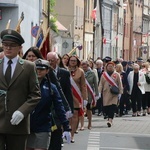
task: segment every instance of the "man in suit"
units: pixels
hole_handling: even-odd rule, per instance
[[[59,60],[57,53],[55,52],[49,52],[47,55],[47,60],[49,61],[50,65],[54,70],[54,72],[59,82],[65,96],[67,101],[68,101],[70,107],[72,112],[73,112],[73,98],[71,88],[70,78],[70,74],[69,71],[63,68],[60,68],[58,65],[58,58]],[[53,83],[53,80],[52,81]]]
[[[29,115],[31,111],[32,111],[39,101],[40,97],[39,83],[37,77],[34,63],[29,62],[18,57],[18,53],[21,49],[24,42],[24,40],[21,35],[17,32],[10,29],[1,31],[2,46],[4,51],[4,58],[0,60],[0,150],[5,150],[3,149],[12,150],[25,150],[26,146],[27,135],[30,133],[30,128]]]
[[[74,109],[73,104],[73,98],[71,89],[70,76],[70,72],[65,69],[59,67],[58,64],[58,60],[59,60],[58,56],[56,52],[49,52],[47,55],[47,60],[49,61],[50,65],[54,70],[54,72],[60,84],[60,86],[62,89],[62,94],[60,95],[64,94],[64,99],[65,97],[71,109],[71,112],[70,112],[67,110],[66,110],[69,115],[73,114]],[[62,131],[61,127],[57,127],[59,128],[53,132],[52,131],[50,146],[50,150],[56,148],[56,144],[57,146],[57,150],[60,150],[61,148],[61,141]],[[56,80],[53,80],[52,72],[50,71],[49,73],[51,81],[51,82],[57,86],[58,90],[60,90],[58,86],[57,85]]]
[[[96,61],[96,67],[98,78],[98,84],[99,86],[100,79],[102,74],[104,70],[103,69],[103,61],[99,59],[97,60]],[[97,101],[96,107],[98,110],[98,116],[101,116],[102,114],[102,106],[103,108],[102,103],[102,98],[100,97]],[[95,113],[95,107],[93,110],[93,113]]]

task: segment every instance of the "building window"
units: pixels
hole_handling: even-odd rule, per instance
[[[78,22],[78,6],[76,6],[76,17],[75,24],[75,28],[77,28]]]
[[[85,17],[86,15],[86,20],[89,20],[90,18],[90,0],[87,0],[86,3],[86,14]]]
[[[113,16],[115,17],[113,17],[114,19],[114,23],[113,27],[114,31],[117,31],[117,14],[115,12]]]

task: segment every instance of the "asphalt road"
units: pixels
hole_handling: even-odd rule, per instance
[[[93,116],[92,129],[90,130],[87,129],[87,118],[85,118],[85,130],[83,131],[79,131],[79,133],[75,135],[75,142],[76,143],[70,144],[65,143],[63,149],[61,150],[150,150],[150,115],[138,117],[132,117],[131,115],[127,115],[123,117],[118,117],[114,118],[114,122],[112,127],[108,128],[106,124],[108,120],[104,120],[102,116]]]

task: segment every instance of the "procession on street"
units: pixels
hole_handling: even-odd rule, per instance
[[[0,150],[79,150],[150,150],[150,145],[149,141],[150,135],[149,122],[150,114],[150,53],[149,49],[150,45],[150,21],[149,16],[150,4],[150,0],[75,0],[38,0],[13,0],[8,0],[4,2],[0,1]]]

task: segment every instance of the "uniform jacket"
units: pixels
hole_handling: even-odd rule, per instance
[[[98,85],[95,73],[91,70],[87,70],[89,71],[85,72],[85,77],[89,84],[93,90],[96,96],[97,95],[98,97],[99,94],[98,89]],[[88,103],[91,103],[92,101],[92,97],[91,93],[87,90],[88,94]]]
[[[28,134],[30,131],[30,122],[29,115],[31,111],[32,111],[39,101],[40,97],[40,92],[39,85],[37,77],[34,63],[18,58],[18,61],[12,78],[9,85],[8,86],[6,82],[3,73],[3,60],[4,59],[0,60],[0,133],[17,134]],[[23,113],[25,118],[18,124],[20,125],[11,125],[10,121],[12,116],[12,114],[17,110],[18,110]]]
[[[74,73],[73,75],[72,73],[72,77],[79,88],[80,89],[83,100],[87,100],[87,89],[85,79],[84,72],[81,68],[77,68],[75,72]],[[73,96],[74,102],[74,108],[79,108],[80,106],[79,101],[75,98],[77,97]]]
[[[142,86],[138,86],[142,93],[143,94],[145,94],[145,90],[144,86],[146,83],[146,81],[145,76],[143,72],[139,71],[139,77],[138,81],[141,85]],[[128,76],[129,88],[130,86],[129,94],[131,95],[133,87],[134,71],[131,71]]]
[[[66,118],[66,112],[63,105],[60,95],[55,85],[48,82],[46,78],[44,78],[41,83],[40,85],[41,93],[41,99],[40,101],[34,110],[32,111],[30,121],[31,119],[31,132],[50,132],[51,127],[52,123],[51,115],[52,105],[55,110],[56,113],[59,118],[59,119],[64,126],[65,129],[69,129],[69,123],[67,119]]]
[[[64,94],[67,100],[72,111],[73,112],[74,111],[73,104],[73,97],[71,87],[70,79],[70,75],[69,71],[66,70],[62,68],[58,67],[57,73],[57,77],[59,81]]]
[[[118,100],[118,95],[112,94],[110,91],[110,86],[108,82],[102,74],[99,86],[99,92],[103,94],[103,104],[104,106],[108,106],[113,104],[117,104]],[[123,92],[122,82],[121,79],[120,74],[114,71],[114,72],[111,76],[115,82],[118,86],[119,90],[119,93],[122,94]]]

